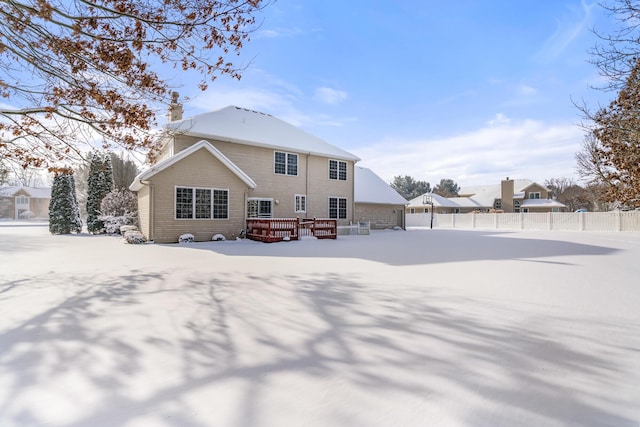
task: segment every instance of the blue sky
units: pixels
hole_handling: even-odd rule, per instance
[[[408,1],[278,0],[264,10],[261,26],[244,49],[239,60],[249,65],[240,82],[222,76],[204,92],[197,92],[186,76],[177,76],[173,83],[185,86],[179,91],[192,99],[184,105],[186,117],[230,105],[256,109],[274,115],[363,158],[359,165],[371,168],[388,183],[396,175],[407,175],[436,184],[443,178],[452,178],[461,185],[492,184],[506,177],[529,178],[539,182],[556,177],[576,178],[574,156],[583,139],[579,113],[571,101],[584,99],[591,105],[606,102],[613,95],[590,89],[601,81],[595,67],[589,63],[588,51],[597,42],[591,28],[606,30],[613,25],[597,3],[574,0],[508,0]]]

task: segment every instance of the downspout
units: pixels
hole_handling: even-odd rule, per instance
[[[351,222],[353,223],[357,222],[355,220],[356,207],[355,196],[355,171],[357,159],[353,161],[352,180],[352,217]]]
[[[306,156],[306,169],[305,190],[305,214],[306,218],[310,218],[311,217],[308,213],[309,203],[309,198],[308,200],[309,194],[309,158],[311,154],[309,151]]]
[[[148,181],[144,181],[140,179],[139,181],[141,185],[149,186],[149,232],[148,241],[154,241],[155,239],[154,219],[155,215],[154,208],[154,185]]]
[[[253,188],[247,187],[247,189],[244,193],[244,203],[243,210],[244,214],[243,215],[244,219],[243,223],[243,227],[241,231],[241,235],[243,230],[246,238],[247,229],[248,213],[247,209],[248,205],[249,192],[253,190],[251,189]]]

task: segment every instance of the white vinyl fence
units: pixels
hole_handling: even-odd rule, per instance
[[[609,212],[517,213],[494,213],[434,214],[433,228],[491,229],[528,230],[562,230],[585,231],[631,231],[640,232],[640,211],[615,211]],[[430,214],[406,214],[406,226],[411,227],[430,227]]]

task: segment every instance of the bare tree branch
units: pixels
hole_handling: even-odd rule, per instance
[[[59,170],[67,169],[69,163],[79,158],[88,137],[106,148],[116,146],[152,154],[156,143],[150,132],[155,125],[156,110],[169,104],[172,90],[165,79],[154,70],[154,64],[173,64],[176,69],[185,71],[192,70],[200,74],[199,88],[204,90],[210,82],[222,74],[239,79],[244,68],[233,64],[227,57],[238,54],[256,26],[256,15],[268,4],[263,0],[22,0],[0,0],[0,96],[5,106],[0,109],[0,157],[26,167],[33,166]]]

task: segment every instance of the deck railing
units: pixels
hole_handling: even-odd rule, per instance
[[[285,240],[299,240],[299,218],[278,218],[264,219],[252,218],[247,220],[247,238],[270,243]]]
[[[337,219],[321,219],[313,218],[312,235],[319,239],[337,239]]]
[[[270,243],[280,241],[297,240],[302,236],[313,236],[319,239],[337,239],[337,220],[333,219],[316,219],[318,218],[300,220],[299,218],[251,218],[247,220],[247,238]]]

